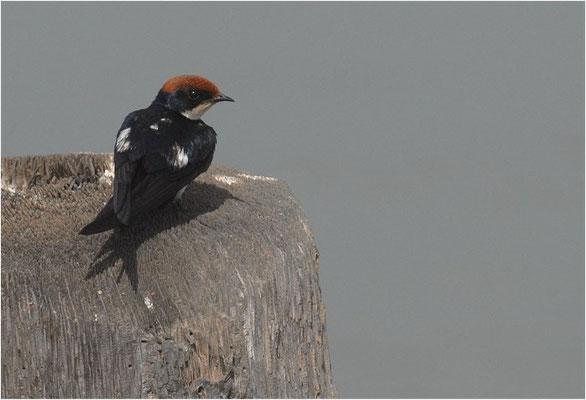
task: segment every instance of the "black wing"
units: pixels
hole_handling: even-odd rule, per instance
[[[114,212],[121,223],[128,224],[132,217],[159,207],[172,199],[178,191],[209,167],[215,147],[215,133],[211,127],[201,123],[194,129],[188,129],[182,124],[169,125],[164,132],[153,132],[148,121],[144,121],[138,116],[131,114],[124,122],[117,138],[114,156],[115,170],[113,206]],[[183,162],[179,165],[172,163],[177,149],[181,149]],[[191,125],[192,122],[183,121]]]
[[[140,162],[146,153],[146,150],[143,136],[144,132],[137,116],[132,113],[125,120],[117,136],[114,154],[115,177],[114,182],[113,209],[115,214],[121,223],[128,224],[130,218],[132,191],[133,183],[136,183],[136,176],[137,171],[140,167]]]

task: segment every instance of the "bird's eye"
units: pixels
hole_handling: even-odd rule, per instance
[[[198,94],[196,90],[190,90],[188,93],[189,98],[192,99],[196,99],[198,96]]]

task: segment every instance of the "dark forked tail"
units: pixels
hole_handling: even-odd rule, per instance
[[[112,202],[112,198],[110,200],[93,221],[84,227],[78,234],[85,235],[90,235],[100,233],[108,230],[113,229],[121,225],[121,224],[114,212]]]

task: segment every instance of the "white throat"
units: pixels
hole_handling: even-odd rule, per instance
[[[211,102],[206,102],[200,104],[192,109],[182,112],[182,116],[183,115],[187,118],[194,120],[200,119],[203,114],[212,107],[213,103]]]

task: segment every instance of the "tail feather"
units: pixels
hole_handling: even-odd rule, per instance
[[[78,234],[85,235],[90,235],[100,233],[108,230],[113,229],[121,225],[121,224],[117,217],[114,213],[112,202],[112,200],[110,200],[93,221],[84,227]]]

